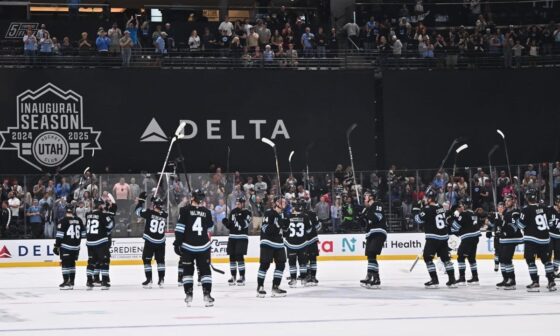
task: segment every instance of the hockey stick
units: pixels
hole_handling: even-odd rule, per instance
[[[507,146],[507,143],[505,138],[505,134],[499,129],[497,129],[497,133],[501,136],[503,140],[506,158],[506,162],[507,162],[509,176],[510,182],[511,183],[513,184],[513,182],[509,157]]]
[[[457,156],[458,158],[459,153],[468,148],[468,145],[466,144],[461,145],[463,146],[458,147],[455,151],[456,155],[455,153],[454,162],[452,176],[455,176],[456,168]]]
[[[261,140],[264,143],[268,145],[272,148],[273,148],[275,158],[276,170],[278,186],[277,194],[280,196],[281,196],[281,185],[280,176],[278,159],[276,145],[275,147],[275,143],[268,139],[263,137]]]
[[[229,145],[228,144],[227,149],[226,172],[224,173],[226,174],[226,178],[225,183],[224,190],[226,197],[225,201],[226,211],[226,218],[229,218],[229,205],[227,201],[227,195],[229,194],[228,187],[229,174],[230,164],[230,158],[231,150]]]
[[[305,189],[308,190],[309,190],[310,187],[309,182],[309,152],[314,145],[314,141],[307,146],[305,151],[306,165],[306,174],[305,185],[306,185]]]
[[[494,153],[499,147],[499,145],[494,145],[488,154],[488,158],[490,173],[490,178],[492,185],[492,191],[493,197],[494,209],[496,212],[497,208],[497,204],[496,187],[493,175],[496,176],[493,173],[492,165],[491,161],[491,157]]]
[[[353,156],[351,147],[350,136],[353,131],[357,126],[356,122],[347,129],[346,134],[347,142],[351,164],[352,171],[353,177],[353,183],[356,193],[357,201],[359,206],[361,204],[360,197],[356,180],[356,176],[354,167]]]
[[[288,159],[289,163],[290,175],[290,177],[293,176],[292,167],[292,163],[291,165],[293,154],[294,156],[295,152],[293,149],[290,154]]]
[[[220,274],[225,274],[225,272],[224,271],[217,268],[212,265],[214,264],[210,264],[211,269],[216,272]]]
[[[165,172],[165,168],[167,164],[172,147],[174,143],[180,136],[183,130],[186,125],[186,121],[182,121],[179,125],[174,134],[170,142],[166,156],[164,161],[163,164],[154,195],[157,195],[163,175]]]

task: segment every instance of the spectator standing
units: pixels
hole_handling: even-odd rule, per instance
[[[166,43],[168,51],[169,50],[175,48],[175,32],[170,23],[166,23],[165,25],[164,32],[166,32],[167,36]]]
[[[35,57],[35,55],[37,51],[37,45],[38,45],[36,36],[33,35],[33,32],[31,28],[27,28],[27,31],[23,38],[24,48],[24,54],[28,59],[29,63],[34,63]]]
[[[167,36],[168,35],[164,32],[161,32],[156,39],[154,43],[155,47],[155,52],[160,55],[163,55],[167,53],[165,39]]]
[[[330,227],[330,219],[331,215],[330,206],[326,201],[326,197],[325,196],[321,196],[319,201],[315,206],[314,211],[322,225],[323,229],[326,230]]]
[[[252,27],[251,26],[250,31],[247,37],[247,41],[248,51],[251,52],[255,52],[255,51],[258,46],[259,41],[259,37],[258,33],[256,33],[254,28]]]
[[[122,60],[122,66],[126,67],[130,66],[131,54],[131,50],[133,45],[133,41],[130,37],[130,33],[127,29],[127,31],[125,31],[124,36],[120,39],[120,43]]]
[[[61,50],[61,45],[56,37],[52,37],[52,54],[55,55],[60,55],[61,53],[60,48]]]
[[[138,21],[133,14],[129,20],[128,21],[126,27],[126,31],[130,32],[129,33],[129,38],[131,39],[132,43],[132,47],[137,47],[139,46],[138,33],[138,26],[139,28]]]
[[[280,34],[279,30],[277,29],[276,29],[271,39],[272,46],[275,51],[278,51],[283,44],[283,38]]]
[[[98,32],[98,36],[96,40],[96,45],[98,53],[98,55],[103,56],[107,56],[109,52],[109,49],[111,44],[111,40],[107,37],[106,33],[103,29],[102,27]]]
[[[267,183],[263,181],[263,177],[262,175],[258,175],[257,177],[257,181],[254,186],[254,187],[256,194],[257,197],[261,197],[261,199],[264,198],[268,188]]]
[[[335,28],[331,28],[331,31],[329,36],[328,43],[327,47],[332,58],[337,56],[338,47],[338,43],[337,32]]]
[[[10,236],[12,237],[19,236],[18,228],[19,216],[20,209],[21,203],[20,199],[16,197],[15,193],[11,190],[8,194],[8,205],[10,209],[11,213],[11,220],[9,224],[9,231],[11,232]]]
[[[49,33],[48,32],[46,29],[46,25],[45,24],[41,24],[40,29],[36,32],[36,36],[37,40],[40,40],[46,37],[44,36]]]
[[[131,196],[131,200],[135,200],[138,197],[142,190],[138,184],[136,183],[136,179],[133,177],[132,177],[129,184]]]
[[[341,196],[336,196],[334,204],[331,206],[330,211],[331,220],[332,224],[332,228],[333,232],[338,232],[340,226],[342,222],[342,211]]]
[[[129,201],[131,200],[131,193],[130,186],[126,183],[125,178],[120,178],[119,182],[114,185],[112,192],[115,196],[116,203],[117,205],[117,209],[127,209],[129,205]]]
[[[230,37],[232,36],[234,28],[234,25],[229,21],[229,17],[225,15],[224,19],[225,20],[221,22],[218,28],[219,31],[226,31],[226,35]]]
[[[39,203],[35,197],[32,202],[32,205],[27,208],[26,212],[27,220],[30,225],[31,229],[31,233],[32,239],[37,239],[41,238],[42,232],[43,234],[42,220]]]
[[[112,27],[108,31],[108,36],[111,42],[110,41],[110,46],[109,50],[111,54],[115,55],[119,53],[120,53],[120,40],[123,36],[122,31],[118,27],[117,23],[113,23]]]
[[[263,21],[259,19],[255,28],[255,32],[259,35],[259,46],[262,50],[266,45],[270,43],[271,39],[271,35],[272,35],[270,30],[267,26]]]
[[[82,220],[85,224],[85,219],[86,215],[90,210],[89,206],[83,201],[79,201],[75,211],[76,212],[76,216]]]
[[[52,55],[52,52],[53,42],[48,32],[46,31],[45,31],[39,41],[39,51],[41,56],[48,56]]]
[[[72,55],[74,51],[71,43],[69,37],[65,36],[67,37],[64,37],[62,43],[60,47],[60,51],[61,55],[67,56],[68,55]]]
[[[264,65],[267,66],[272,66],[274,61],[275,54],[270,45],[266,45],[263,53],[263,57]]]
[[[350,48],[352,49],[359,45],[357,44],[359,43],[358,38],[360,31],[360,27],[354,22],[350,22],[345,24],[342,28],[345,31],[346,35],[351,41],[352,42]]]
[[[326,49],[328,41],[326,35],[325,35],[323,27],[319,27],[317,33],[316,37],[317,55],[318,58],[326,58]]]
[[[302,34],[301,39],[301,44],[303,48],[304,56],[305,58],[313,57],[314,55],[315,36],[311,31],[309,27],[305,27],[305,33]]]
[[[515,61],[516,68],[518,68],[520,67],[522,62],[521,62],[523,50],[526,48],[521,45],[519,40],[517,40],[515,44],[512,48]]]

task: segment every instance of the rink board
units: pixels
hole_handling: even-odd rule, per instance
[[[54,240],[50,239],[43,240],[7,240],[0,243],[0,267],[24,267],[59,266],[59,257],[53,253]],[[320,251],[319,260],[359,260],[364,259],[365,239],[363,234],[340,234],[338,235],[320,235],[319,247]],[[382,254],[378,259],[385,260],[413,260],[422,251],[425,240],[423,233],[396,233],[389,234]],[[113,238],[111,249],[111,265],[127,265],[142,264],[141,258],[144,244],[143,238]],[[226,251],[228,236],[212,237],[212,263],[224,263],[229,262]],[[478,248],[478,259],[484,259],[494,258],[493,240],[482,236]],[[249,239],[248,252],[245,261],[254,262],[259,261],[259,237],[252,235]],[[174,253],[172,242],[174,237],[168,237],[166,245],[166,262],[172,264],[178,262],[178,256]],[[85,265],[87,258],[87,249],[83,240],[77,265]],[[516,257],[521,258],[523,250],[523,245],[518,245]]]

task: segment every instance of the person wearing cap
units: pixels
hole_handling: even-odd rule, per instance
[[[379,289],[381,284],[379,274],[379,266],[377,260],[377,256],[381,254],[385,242],[387,237],[387,231],[386,219],[382,203],[377,201],[377,191],[366,190],[364,193],[364,208],[359,217],[365,227],[366,233],[366,244],[365,253],[368,261],[366,278],[360,281],[362,287],[370,289]]]
[[[251,212],[245,208],[245,198],[241,197],[236,200],[236,206],[230,213],[228,217],[223,219],[222,222],[229,231],[229,234],[227,248],[227,254],[229,255],[231,278],[227,281],[230,286],[245,286],[245,264],[244,257],[247,253],[248,243],[248,229],[252,222]],[[237,271],[239,271],[239,277],[237,280]]]
[[[108,54],[111,42],[110,38],[108,37],[105,31],[101,26],[98,31],[98,36],[96,39],[96,43],[98,54],[101,56],[107,56]]]
[[[72,206],[66,206],[65,217],[57,224],[56,238],[53,251],[55,254],[60,256],[62,269],[63,283],[58,286],[62,290],[72,290],[74,286],[76,267],[76,260],[78,259],[80,247],[81,238],[86,236],[86,228],[81,219],[74,214]]]
[[[122,62],[122,66],[126,67],[130,66],[131,54],[131,50],[133,46],[133,42],[131,38],[130,37],[130,32],[127,30],[125,30],[124,35],[119,41],[121,49]]]

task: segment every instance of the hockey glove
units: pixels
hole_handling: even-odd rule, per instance
[[[53,250],[53,252],[55,255],[59,255],[60,253],[59,247],[55,246]]]
[[[145,202],[146,201],[147,193],[144,191],[140,193],[138,197],[138,200],[142,202]]]
[[[180,246],[176,245],[174,247],[174,251],[178,256],[182,256],[182,255],[181,251]]]
[[[486,238],[492,238],[492,232],[490,231],[486,231]]]
[[[223,218],[222,220],[222,224],[227,228],[229,228],[230,222],[227,218]]]

